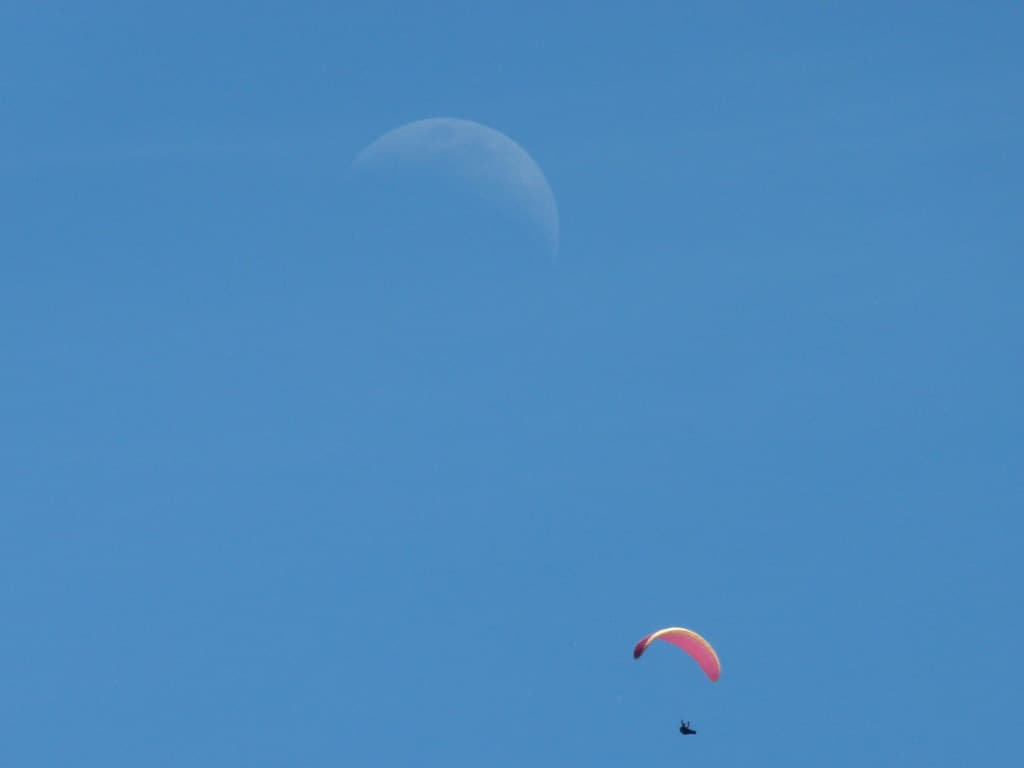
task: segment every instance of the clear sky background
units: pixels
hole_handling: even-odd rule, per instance
[[[1020,764],[1024,474],[1023,13],[1018,2],[385,3],[99,2],[2,4],[0,19],[0,765],[37,766],[951,766]],[[498,128],[523,146],[544,170],[561,210],[558,260],[515,259],[484,275],[395,228],[374,240],[349,179],[351,159],[379,134],[414,119],[455,116]],[[633,662],[632,644],[664,625],[692,626],[717,646],[725,672],[717,685],[667,645]],[[487,234],[481,220],[464,217],[466,238]],[[690,718],[700,734],[682,739],[678,719]]]

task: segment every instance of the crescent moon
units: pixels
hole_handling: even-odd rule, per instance
[[[427,165],[444,167],[462,178],[486,195],[499,197],[501,203],[521,208],[538,226],[552,253],[558,253],[560,229],[558,208],[554,194],[542,170],[526,150],[505,134],[491,127],[473,121],[449,117],[436,117],[411,122],[384,133],[364,148],[353,161],[353,169],[384,168],[392,165],[405,166]]]

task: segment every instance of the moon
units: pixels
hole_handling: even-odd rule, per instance
[[[382,230],[400,228],[407,237],[406,242],[431,242],[430,236],[445,232],[445,249],[472,243],[476,253],[492,253],[526,234],[536,247],[553,257],[558,253],[560,236],[559,214],[555,196],[542,170],[526,150],[501,131],[474,121],[450,117],[438,117],[409,122],[381,135],[360,151],[351,165],[357,176],[374,188],[384,213],[379,223]]]

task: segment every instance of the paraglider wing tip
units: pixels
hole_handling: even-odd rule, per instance
[[[644,652],[649,641],[649,636],[645,637],[636,644],[633,650],[633,659],[639,659]]]

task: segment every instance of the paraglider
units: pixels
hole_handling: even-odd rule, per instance
[[[712,682],[716,682],[721,674],[721,665],[716,652],[709,642],[697,633],[688,629],[676,627],[671,627],[656,631],[642,638],[636,645],[633,652],[634,659],[639,659],[651,644],[657,640],[662,640],[675,645],[690,655],[698,664]]]
[[[688,629],[677,627],[670,627],[655,631],[641,639],[634,648],[633,655],[634,659],[639,659],[653,642],[660,640],[676,646],[692,657],[712,682],[717,682],[721,674],[721,664],[716,652],[709,642],[697,633]],[[689,721],[682,720],[679,730],[684,736],[698,733],[690,725]]]

